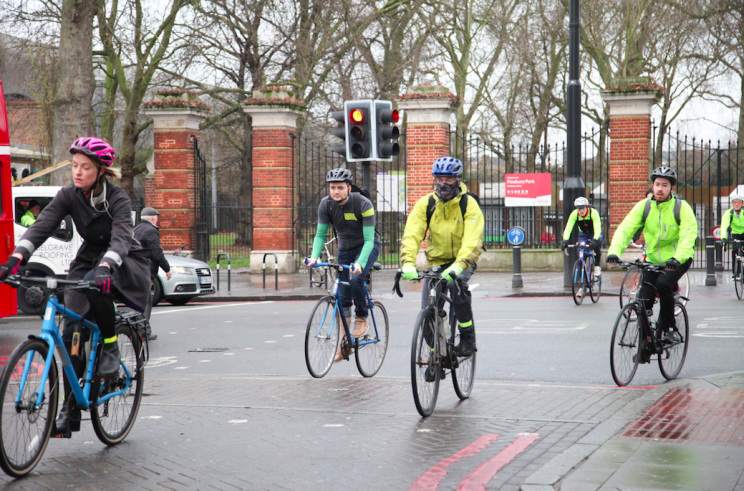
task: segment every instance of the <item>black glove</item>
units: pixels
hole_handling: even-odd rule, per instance
[[[668,260],[665,265],[665,269],[669,271],[675,271],[681,267],[680,263],[677,259],[673,258],[669,260]]]
[[[561,243],[561,249],[562,251],[566,249],[568,246],[568,241],[564,240]]]
[[[722,241],[721,239],[722,247],[722,251],[725,252],[727,251],[728,240],[724,239]]]
[[[110,268],[106,266],[99,266],[95,269],[95,276],[92,284],[100,289],[101,294],[107,295],[111,293],[111,288],[113,281]]]
[[[618,256],[613,254],[607,256],[606,261],[609,264],[619,264],[620,262],[620,260]]]
[[[589,242],[589,248],[591,249],[595,249],[597,248],[599,244],[597,240],[593,239],[592,238]]]
[[[10,274],[16,274],[20,263],[22,260],[14,256],[10,256],[6,262],[0,266],[0,281],[4,281]]]

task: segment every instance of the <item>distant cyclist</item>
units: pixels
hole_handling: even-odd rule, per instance
[[[561,245],[562,251],[568,246],[570,237],[575,226],[578,226],[579,232],[578,242],[585,242],[595,255],[595,264],[594,273],[598,278],[601,274],[601,269],[599,265],[601,260],[601,247],[603,236],[601,221],[599,213],[595,208],[591,207],[587,198],[583,197],[579,197],[574,202],[575,210],[569,215],[563,235],[563,240]],[[577,296],[581,295],[580,291]]]
[[[721,239],[725,244],[727,239],[738,240],[744,240],[744,213],[742,213],[742,206],[744,203],[744,196],[735,193],[731,198],[732,207],[723,214],[721,225]],[[734,242],[732,249],[732,270],[734,269],[735,259],[741,247],[741,243]],[[729,230],[731,231],[729,237]]]
[[[375,233],[375,215],[372,202],[359,192],[352,192],[353,172],[344,168],[337,168],[327,172],[326,179],[330,189],[330,195],[321,200],[318,210],[318,224],[311,255],[305,262],[306,267],[310,267],[316,263],[323,249],[329,225],[334,227],[338,236],[339,244],[337,259],[339,264],[352,265],[351,273],[355,276],[349,281],[349,270],[344,270],[340,275],[341,282],[350,282],[350,286],[341,284],[338,292],[347,322],[351,327],[351,307],[354,303],[356,318],[354,328],[351,334],[354,338],[362,336],[367,332],[369,325],[367,321],[368,313],[364,283],[364,279],[371,269],[378,256],[381,244]],[[337,362],[343,359],[340,343],[335,359]]]
[[[426,251],[427,266],[441,266],[443,270],[442,277],[450,281],[449,288],[454,310],[459,325],[460,342],[456,349],[457,356],[467,357],[477,351],[470,293],[467,283],[475,270],[475,263],[481,252],[484,224],[484,218],[476,199],[467,193],[467,188],[461,181],[463,165],[457,158],[445,157],[434,161],[432,169],[435,191],[418,200],[408,218],[400,250],[403,278],[409,280],[417,277],[416,261],[421,242],[429,229]],[[428,291],[425,284],[422,294],[422,307],[428,305]],[[465,208],[460,204],[465,200]]]
[[[607,257],[607,263],[619,263],[619,257],[630,242],[632,235],[639,227],[643,226],[647,249],[647,261],[652,264],[665,265],[664,273],[647,273],[644,277],[644,283],[638,297],[644,299],[647,311],[653,308],[655,296],[658,292],[660,304],[659,324],[664,342],[674,343],[682,341],[676,329],[674,314],[674,294],[677,289],[677,282],[685,274],[692,264],[695,243],[698,232],[696,217],[690,205],[684,200],[673,195],[673,191],[677,183],[677,175],[670,167],[659,167],[653,171],[651,176],[654,194],[653,198],[640,201],[631,210],[615,232]],[[656,286],[656,291],[646,282]]]

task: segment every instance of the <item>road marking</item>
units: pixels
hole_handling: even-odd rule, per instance
[[[254,348],[250,347],[246,347],[248,348],[245,348],[245,350],[251,350]]]
[[[234,355],[236,353],[232,352],[228,352],[230,353],[223,353],[224,356]]]
[[[294,335],[290,334],[286,335],[283,335],[283,337],[287,338],[294,337]]]
[[[153,416],[143,416],[139,418],[142,419],[152,419],[156,420],[158,419],[162,419],[163,416],[151,415]]]
[[[342,427],[345,425],[341,424],[326,424],[322,426],[325,427]]]
[[[150,358],[147,363],[147,368],[153,368],[160,367],[172,364],[178,361],[175,357],[160,357],[158,358]]]
[[[744,338],[744,325],[739,317],[716,317],[712,318],[705,318],[703,323],[697,324],[692,335],[696,337],[717,338]],[[699,330],[703,331],[697,332]]]
[[[210,361],[212,360],[200,360],[197,362],[202,363],[212,362]]]
[[[270,341],[265,341],[265,343],[274,343],[277,341],[273,340],[268,340]]]
[[[500,435],[494,434],[488,434],[480,437],[472,443],[458,452],[434,465],[430,469],[417,479],[414,482],[410,489],[412,491],[435,491],[447,473],[445,469],[450,465],[457,462],[465,457],[469,457],[481,451],[498,439]]]
[[[189,367],[174,367],[174,369],[181,370],[186,369]]]
[[[535,434],[521,434],[518,438],[503,450],[490,460],[479,465],[464,478],[457,487],[457,491],[476,491],[485,490],[486,484],[491,481],[498,471],[529,447],[533,443],[539,439],[539,435]]]
[[[249,421],[246,419],[242,420],[231,420],[227,422],[230,424],[239,424],[246,423]]]
[[[477,333],[492,334],[511,334],[516,333],[539,334],[561,333],[574,332],[586,329],[592,322],[580,323],[573,321],[539,320],[535,319],[521,319],[507,318],[505,319],[487,319],[483,320],[477,319],[478,324]],[[486,322],[496,323],[494,327],[483,327]],[[510,325],[512,327],[505,327]]]
[[[185,307],[163,311],[154,312],[150,315],[156,315],[174,313],[193,312],[191,311],[206,309],[222,308],[238,306],[253,305],[272,303],[275,301],[262,301],[260,302],[249,302],[237,303],[218,305],[199,307]]]

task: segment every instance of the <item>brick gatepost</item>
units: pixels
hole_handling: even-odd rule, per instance
[[[292,136],[297,134],[297,119],[306,109],[302,102],[294,99],[293,93],[283,88],[266,87],[252,92],[252,97],[243,103],[243,111],[252,117],[253,201],[253,247],[250,266],[252,272],[261,272],[264,253],[270,252],[277,253],[279,272],[290,273],[295,271],[295,247],[293,231],[293,180],[294,168],[292,147],[293,141]],[[274,261],[273,256],[267,256],[266,262],[273,268]]]
[[[159,222],[161,244],[166,251],[189,243],[187,249],[192,250],[195,246],[194,227],[195,219],[194,174],[194,147],[192,136],[199,137],[199,124],[209,111],[206,104],[198,100],[194,93],[181,90],[166,90],[157,92],[154,100],[145,104],[145,114],[154,120],[154,175],[151,189],[146,189],[146,205],[156,208],[161,214]]]
[[[433,191],[433,179],[431,173],[432,163],[438,158],[450,155],[450,119],[458,99],[456,95],[450,93],[447,88],[440,86],[417,86],[409,89],[407,93],[399,98],[398,108],[405,111],[406,123],[406,181],[408,213],[418,200]],[[421,250],[417,259],[417,267],[422,268],[426,265],[423,252],[426,243],[422,241]]]
[[[603,90],[601,94],[603,99],[609,105],[610,125],[609,196],[610,232],[610,241],[619,225],[636,203],[644,198],[650,184],[649,180],[651,160],[651,133],[650,122],[652,106],[657,103],[660,97],[660,87],[653,83],[646,77],[637,77],[630,79],[621,79],[615,87]]]

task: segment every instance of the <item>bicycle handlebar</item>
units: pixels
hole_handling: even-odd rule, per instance
[[[571,248],[575,248],[582,247],[587,248],[589,247],[589,243],[585,242],[577,242],[574,244],[567,244],[565,249],[563,250],[564,254],[564,255],[568,256],[568,249]]]
[[[621,261],[618,263],[608,263],[616,266],[620,269],[627,269],[633,266],[639,267],[645,271],[652,272],[661,272],[666,271],[666,266],[642,261],[638,259],[632,262]]]
[[[341,271],[344,269],[350,269],[350,265],[342,265],[335,262],[333,262],[329,261],[329,262],[320,263],[316,263],[311,266],[311,268],[322,267],[327,267],[337,269],[335,270]]]
[[[2,282],[18,289],[24,283],[45,284],[47,289],[52,290],[58,290],[60,286],[69,286],[74,288],[65,288],[68,289],[83,289],[100,292],[100,289],[89,282],[84,280],[67,280],[50,277],[23,277],[19,275],[10,275]]]
[[[441,272],[437,266],[426,271],[415,278],[410,279],[409,281],[421,281],[427,278],[434,279],[442,279]],[[396,274],[395,278],[395,282],[393,288],[393,293],[396,293],[399,297],[403,298],[403,294],[400,289],[400,281],[402,278],[402,271],[399,270]]]

